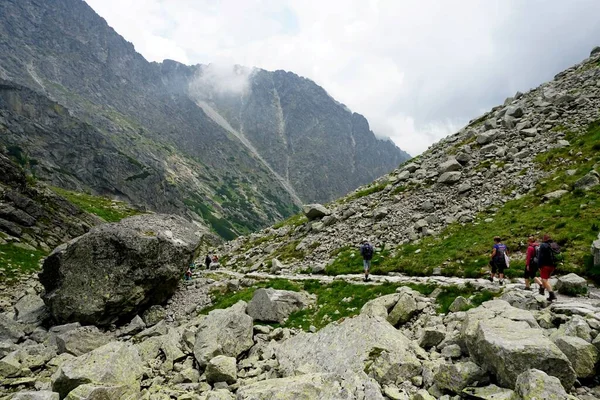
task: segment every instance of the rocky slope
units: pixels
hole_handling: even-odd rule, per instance
[[[377,140],[363,117],[348,111],[312,82],[289,73],[258,71],[247,74],[250,83],[244,92],[224,92],[218,88],[223,82],[211,78],[207,87],[203,66],[188,67],[174,62],[149,63],[140,55],[82,0],[62,0],[54,3],[10,0],[0,4],[0,78],[34,89],[69,110],[73,117],[93,128],[107,145],[94,149],[80,137],[72,145],[85,148],[86,158],[94,150],[95,175],[69,171],[72,153],[62,148],[55,148],[52,158],[38,155],[40,162],[56,164],[51,179],[69,188],[85,189],[144,205],[155,211],[186,214],[201,218],[225,238],[262,227],[291,214],[302,201],[330,200],[394,168],[408,156],[389,142]],[[15,136],[1,135],[4,145],[16,145]],[[37,148],[29,142],[22,152],[36,152]],[[111,161],[115,153],[129,162]],[[46,114],[31,104],[37,116]],[[34,174],[42,173],[32,166]]]
[[[99,218],[85,212],[43,185],[28,181],[22,169],[8,158],[6,149],[0,148],[0,281],[12,280],[22,273],[38,270],[38,261],[53,248],[65,241],[85,233],[93,226],[104,221]]]
[[[544,232],[554,234],[566,252],[568,269],[583,271],[589,264],[589,246],[597,237],[598,204],[600,200],[598,144],[600,140],[600,50],[595,49],[589,58],[559,74],[553,80],[525,93],[518,93],[451,136],[430,147],[425,153],[405,164],[388,175],[321,209],[307,206],[308,219],[301,215],[252,235],[227,243],[220,252],[227,256],[226,266],[246,271],[269,268],[274,258],[284,262],[286,269],[297,271],[325,271],[336,275],[342,267],[353,266],[354,272],[361,271],[359,257],[355,250],[364,236],[379,247],[374,263],[380,272],[408,272],[421,275],[430,273],[480,275],[485,269],[488,260],[481,255],[488,253],[494,235],[502,235],[514,250],[518,250],[527,236]]]

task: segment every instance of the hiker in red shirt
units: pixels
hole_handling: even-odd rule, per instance
[[[536,253],[536,249],[539,245],[536,241],[535,237],[531,236],[528,239],[528,246],[526,256],[526,261],[524,277],[525,277],[525,290],[532,290],[530,284],[531,280],[532,280],[542,287],[542,283],[536,276],[539,266],[537,257]]]

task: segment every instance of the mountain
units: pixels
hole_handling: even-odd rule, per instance
[[[600,266],[590,253],[590,245],[598,240],[600,209],[600,48],[596,48],[586,60],[556,75],[555,79],[525,93],[519,92],[452,135],[431,146],[427,151],[383,177],[330,204],[327,210],[316,208],[305,215],[300,214],[270,228],[225,244],[221,251],[229,267],[242,271],[255,270],[314,271],[335,275],[361,272],[363,262],[356,248],[364,237],[378,247],[373,262],[373,272],[379,274],[444,275],[474,277],[485,276],[494,235],[502,236],[515,258],[508,274],[522,277],[525,256],[520,253],[528,236],[548,233],[562,246],[565,262],[560,268],[564,272],[576,272],[600,280]]]
[[[172,61],[149,63],[84,2],[79,0],[19,1],[7,0],[0,4],[0,77],[6,90],[19,101],[2,103],[8,112],[18,114],[35,126],[40,125],[63,139],[57,141],[36,131],[25,133],[13,124],[9,134],[0,136],[3,145],[19,147],[21,152],[37,163],[25,165],[37,178],[67,189],[87,191],[145,206],[154,211],[175,213],[204,221],[226,239],[258,229],[292,214],[303,202],[328,201],[346,193],[396,167],[409,157],[389,141],[377,140],[363,117],[350,111],[311,81],[283,71],[272,72],[236,67],[224,74],[215,72],[215,66],[186,66]],[[36,108],[38,103],[60,108],[62,115],[56,117]],[[29,92],[23,99],[21,86],[37,91],[39,98]],[[72,123],[80,131],[69,132],[67,123]],[[56,122],[61,126],[60,130],[53,129]]]

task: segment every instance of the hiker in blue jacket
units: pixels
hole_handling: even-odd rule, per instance
[[[369,272],[371,265],[371,260],[373,256],[374,250],[372,246],[365,237],[362,242],[360,248],[360,253],[363,258],[363,262],[364,272],[365,276],[363,280],[366,282],[371,281],[369,277]]]
[[[499,283],[501,285],[503,285],[504,277],[504,270],[507,268],[505,256],[508,254],[507,248],[502,242],[501,238],[497,235],[494,239],[495,244],[494,244],[491,256],[490,264],[491,268],[491,274],[489,278],[490,281],[493,282],[494,276],[498,273]]]

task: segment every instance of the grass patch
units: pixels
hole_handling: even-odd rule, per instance
[[[576,297],[582,295],[586,295],[588,291],[587,287],[567,287],[563,286],[557,291],[562,294],[569,296]]]
[[[40,261],[48,254],[40,250],[29,250],[18,247],[12,244],[2,244],[0,247],[0,281],[10,280],[13,278],[22,274],[32,273],[39,270]]]
[[[300,213],[292,216],[285,220],[277,223],[273,226],[274,229],[278,229],[282,227],[287,226],[296,227],[308,222],[307,218],[304,214]]]
[[[297,240],[289,243],[281,247],[276,250],[271,258],[276,258],[280,261],[285,263],[287,261],[295,259],[300,260],[305,257],[305,252],[302,250],[296,250],[296,248],[301,241]]]
[[[319,329],[334,321],[357,315],[364,304],[368,301],[384,295],[394,293],[399,286],[408,286],[427,296],[436,288],[432,285],[418,284],[403,285],[387,283],[380,285],[371,285],[367,286],[347,283],[342,281],[336,281],[330,284],[324,284],[316,280],[309,280],[301,282],[292,282],[281,279],[258,282],[254,287],[246,288],[234,293],[227,292],[225,287],[223,291],[213,292],[213,305],[201,311],[201,314],[206,314],[215,309],[227,308],[241,300],[250,301],[256,289],[263,287],[269,287],[282,290],[304,291],[316,295],[317,299],[316,306],[311,308],[292,313],[283,326],[299,328],[308,331],[311,325]]]
[[[491,300],[497,295],[489,290],[476,291],[473,285],[468,284],[464,286],[452,286],[444,287],[436,298],[436,302],[438,305],[437,311],[444,314],[448,313],[450,305],[452,304],[457,297],[461,296],[467,299],[470,299],[470,304],[459,311],[465,311],[471,308],[477,307],[486,301]]]
[[[329,254],[333,257],[336,257],[332,263],[326,266],[326,275],[332,275],[350,274],[361,273],[363,270],[363,259],[358,248],[347,246],[335,250]],[[376,267],[382,264],[386,258],[390,256],[390,251],[383,246],[381,249],[374,248],[374,253],[371,262],[371,270],[374,271]]]
[[[345,202],[353,200],[367,196],[381,191],[385,189],[389,183],[382,183],[378,184],[369,186],[364,189],[358,191],[343,199],[343,202]]]
[[[123,202],[114,201],[110,199],[106,198],[68,190],[56,187],[52,187],[52,190],[72,203],[87,212],[95,215],[101,218],[107,222],[117,222],[124,218],[135,215],[141,214],[142,212]]]

